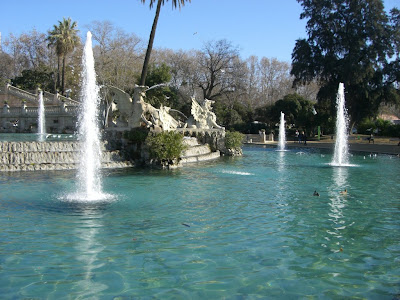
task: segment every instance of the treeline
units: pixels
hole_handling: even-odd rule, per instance
[[[151,86],[163,83],[169,84],[147,92],[147,101],[156,106],[163,104],[181,111],[186,115],[190,115],[191,97],[195,96],[199,101],[205,98],[216,101],[214,107],[219,122],[226,127],[244,128],[254,121],[262,121],[270,126],[278,121],[278,117],[266,116],[267,108],[290,94],[297,94],[304,99],[315,102],[318,86],[314,83],[294,89],[292,87],[293,78],[290,74],[290,64],[276,59],[252,57],[245,59],[240,57],[238,48],[226,40],[206,42],[201,50],[177,51],[169,49],[153,49],[149,72],[146,78],[146,85]],[[39,87],[50,92],[58,92],[78,100],[83,42],[79,38],[76,23],[67,18],[46,33],[39,32],[34,29],[19,36],[10,35],[4,38],[0,55],[0,80],[2,85],[8,82],[18,87],[33,90]],[[145,42],[134,34],[128,34],[107,21],[91,23],[87,30],[92,31],[97,78],[100,85],[112,85],[132,94],[134,86],[138,84],[145,53]],[[57,45],[57,32],[65,32],[69,28],[67,40],[74,41],[71,45]]]
[[[202,48],[189,51],[176,51],[169,49],[153,49],[145,83],[149,86],[164,84],[147,92],[147,101],[157,107],[163,104],[190,116],[191,97],[195,96],[199,101],[205,98],[215,101],[214,108],[218,123],[229,129],[233,128],[245,132],[256,132],[260,129],[273,130],[279,121],[280,111],[284,111],[288,126],[304,130],[310,136],[318,125],[324,133],[332,133],[334,129],[336,98],[339,82],[344,83],[347,110],[351,127],[375,121],[382,107],[398,113],[400,100],[400,12],[396,7],[386,14],[382,0],[348,1],[325,0],[323,4],[313,1],[297,0],[303,8],[302,18],[307,19],[306,29],[308,38],[297,40],[293,50],[291,63],[279,61],[273,58],[257,57],[241,58],[237,47],[227,40],[207,41]],[[82,46],[78,34],[77,24],[69,19],[64,19],[45,34],[34,30],[17,36],[11,35],[5,38],[0,55],[0,84],[8,82],[26,89],[40,88],[53,92],[57,91],[77,99],[79,94]],[[134,34],[125,32],[106,21],[92,23],[86,29],[92,31],[98,84],[103,85],[112,85],[132,94],[135,84],[139,84],[146,50],[146,43]]]

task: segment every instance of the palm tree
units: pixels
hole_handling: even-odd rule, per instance
[[[155,34],[156,29],[159,16],[161,7],[167,0],[150,0],[150,8],[152,8],[154,3],[157,2],[157,5],[156,12],[151,31],[147,49],[143,66],[141,75],[140,84],[141,86],[145,85],[145,81],[147,73],[149,61],[150,61],[150,57],[153,45]],[[186,2],[191,2],[191,0],[171,0],[173,9],[174,8],[179,7],[179,9],[186,4],[184,3]],[[142,4],[146,2],[146,0],[141,0]]]
[[[60,86],[60,60],[62,57],[62,66],[61,89],[61,93],[64,94],[65,86],[65,72],[66,58],[69,53],[73,52],[76,46],[80,41],[77,34],[78,30],[76,29],[77,23],[69,18],[67,19],[63,18],[63,21],[59,21],[58,26],[54,25],[52,30],[48,32],[48,36],[49,46],[55,47],[56,52],[58,59],[58,70],[57,85]]]

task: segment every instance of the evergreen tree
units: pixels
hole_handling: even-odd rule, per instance
[[[76,29],[77,23],[69,18],[67,19],[63,18],[63,21],[59,21],[58,26],[54,25],[52,30],[48,32],[49,46],[55,47],[58,58],[62,60],[61,88],[61,93],[64,94],[65,86],[65,79],[66,59],[67,55],[72,52],[80,41],[77,35],[78,30]],[[58,85],[60,81],[60,73],[58,70]]]
[[[398,58],[398,50],[395,46],[399,41],[398,35],[394,35],[399,26],[386,14],[381,0],[322,0],[318,1],[310,0],[297,0],[304,7],[300,19],[308,19],[306,29],[309,38],[297,40],[292,56],[292,67],[291,74],[295,76],[294,85],[309,83],[315,78],[319,81],[321,88],[317,96],[319,102],[330,101],[332,111],[334,107],[339,82],[343,82],[345,86],[347,108],[353,125],[366,117],[373,117],[377,114],[380,103],[399,102],[398,78],[399,63],[395,64],[394,53]],[[396,16],[392,10],[392,17]]]

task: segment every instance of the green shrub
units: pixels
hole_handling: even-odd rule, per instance
[[[375,132],[375,130],[379,130],[378,134],[377,135],[393,137],[399,137],[400,131],[400,125],[396,125],[391,123],[391,122],[386,120],[380,119],[375,120],[365,119],[357,125],[357,129],[358,133],[363,134],[370,134],[371,132]]]
[[[225,135],[225,147],[229,149],[231,149],[238,148],[242,146],[243,142],[244,135],[241,133],[237,131],[227,131]]]
[[[138,144],[142,144],[146,139],[149,133],[149,130],[145,128],[134,128],[129,131],[125,131],[123,135],[124,138],[134,143]]]
[[[400,124],[391,124],[390,126],[386,128],[386,131],[382,133],[383,135],[391,137],[396,137],[400,138]]]
[[[357,132],[360,134],[368,134],[371,132],[367,131],[369,129],[374,130],[376,127],[374,122],[369,119],[365,119],[355,126],[357,127]]]
[[[150,157],[163,161],[176,159],[180,157],[182,151],[186,149],[186,147],[183,143],[183,135],[172,131],[164,131],[164,132],[156,134],[153,133],[149,134],[146,140],[146,144],[148,145],[150,153]]]

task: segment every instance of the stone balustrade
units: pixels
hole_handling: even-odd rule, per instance
[[[4,101],[4,105],[0,110],[0,132],[7,132],[11,133],[24,132],[36,132],[38,115],[38,99],[39,89],[34,93],[20,89],[8,84],[0,88],[0,100]],[[46,132],[55,133],[72,132],[76,131],[76,123],[79,106],[79,102],[61,95],[57,93],[55,94],[43,91],[43,98],[45,105]]]

